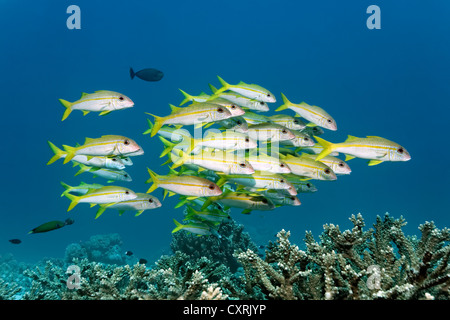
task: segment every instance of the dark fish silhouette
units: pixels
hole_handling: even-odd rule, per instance
[[[151,68],[143,69],[137,72],[133,72],[135,71],[130,67],[130,76],[132,80],[135,76],[136,76],[141,79],[147,81],[152,81],[152,82],[161,80],[163,78],[164,74],[164,73],[156,69]]]
[[[64,221],[51,221],[43,224],[33,229],[29,232],[29,234],[34,233],[41,233],[50,231],[58,229],[63,227],[66,225],[70,225],[74,223],[74,220],[70,218],[68,218],[68,219],[63,222]]]
[[[140,260],[139,258],[139,263],[142,264],[146,264],[148,261],[145,259],[141,258]]]
[[[11,239],[8,241],[14,244],[20,244],[22,241],[19,239]]]
[[[125,255],[129,256],[133,255],[133,252],[131,251],[127,251],[126,250]]]

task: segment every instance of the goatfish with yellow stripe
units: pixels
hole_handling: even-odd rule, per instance
[[[272,157],[267,154],[260,151],[258,152],[250,150],[247,156],[247,160],[256,171],[264,171],[274,173],[286,174],[291,172],[288,166],[282,161],[280,161],[279,157]]]
[[[266,172],[258,172],[258,171],[251,175],[234,174],[232,175],[219,174],[220,177],[216,184],[219,186],[223,186],[226,182],[230,181],[240,185],[260,189],[282,189],[287,190],[292,195],[298,194],[292,184],[287,181],[282,175]]]
[[[280,111],[290,109],[297,113],[298,115],[311,122],[313,124],[309,124],[306,126],[312,126],[317,125],[324,128],[335,131],[337,130],[337,126],[335,121],[326,111],[321,108],[317,106],[312,106],[304,102],[299,104],[295,104],[289,101],[285,95],[281,93],[283,100],[284,104],[277,108],[275,111]]]
[[[193,138],[190,139],[188,148],[186,151],[188,154],[194,150],[194,154],[198,148],[212,148],[224,150],[236,150],[253,149],[257,147],[257,142],[246,134],[245,134],[231,130],[226,130],[219,132],[213,131],[211,130],[202,138],[197,139]],[[184,142],[180,144],[181,146]]]
[[[248,98],[264,102],[272,103],[276,102],[276,98],[271,92],[264,88],[258,85],[254,84],[248,84],[241,81],[236,85],[232,85],[228,83],[218,76],[219,82],[221,83],[222,87],[217,90],[214,94],[217,95],[225,91],[230,90],[234,92],[238,93]]]
[[[123,170],[118,170],[88,166],[79,163],[80,169],[75,175],[76,176],[84,172],[88,172],[93,173],[94,177],[98,176],[104,178],[108,180],[107,182],[110,183],[116,181],[122,181],[131,182],[132,180],[131,176],[125,171]]]
[[[128,97],[120,93],[111,91],[104,90],[100,90],[90,94],[86,93],[82,93],[81,97],[78,101],[71,102],[61,99],[59,99],[60,102],[66,109],[63,115],[62,121],[64,121],[70,114],[73,110],[81,110],[85,116],[87,114],[90,112],[100,112],[99,116],[108,114],[113,111],[118,110],[134,107],[134,102]]]
[[[205,197],[216,196],[222,194],[222,190],[212,181],[197,176],[183,175],[178,175],[173,169],[171,174],[167,175],[158,175],[148,168],[147,168],[151,178],[147,180],[146,183],[152,182],[154,184],[148,189],[147,193],[150,193],[159,187],[165,189],[165,195],[168,193],[174,193],[194,197]]]
[[[305,128],[306,128],[306,124],[301,120],[292,116],[288,115],[281,114],[277,114],[275,115],[269,117],[269,118],[272,123],[276,123],[285,127],[292,130],[301,130]]]
[[[269,108],[266,102],[254,99],[252,99],[238,93],[230,91],[217,93],[217,89],[209,83],[210,88],[213,93],[214,94],[210,96],[209,100],[214,100],[218,98],[225,99],[242,107],[248,109],[263,112],[269,111]]]
[[[194,103],[187,107],[178,107],[171,105],[172,114],[162,117],[147,113],[155,118],[155,122],[151,132],[151,137],[153,137],[160,129],[164,124],[181,125],[196,125],[205,122],[211,122],[223,120],[231,117],[232,115],[227,108],[213,103],[202,102],[200,103]]]
[[[207,200],[202,207],[202,210],[207,207],[213,202],[217,202],[225,206],[244,209],[242,212],[244,214],[250,214],[252,210],[269,211],[275,209],[274,203],[267,198],[258,194],[253,193],[239,192],[234,192],[228,189],[226,189],[222,195],[217,197],[212,197]]]
[[[287,196],[278,190],[268,190],[258,191],[257,189],[253,188],[245,187],[244,189],[248,191],[260,194],[265,197],[269,199],[277,206],[297,206],[301,205],[301,203],[297,196],[293,196],[291,195]]]
[[[95,156],[88,156],[79,154],[81,155],[75,155],[72,159],[73,162],[75,162],[74,167],[78,163],[84,164],[84,165],[97,167],[102,168],[115,169],[120,170],[125,168],[125,165],[119,157]],[[52,143],[49,140],[48,143],[55,155],[51,158],[47,164],[48,165],[52,163],[61,158],[65,158],[67,156],[67,152],[62,150],[57,147]]]
[[[63,163],[65,164],[71,160],[77,155],[96,156],[106,156],[127,155],[125,156],[134,155],[132,156],[143,154],[143,149],[133,140],[123,136],[117,135],[106,135],[99,138],[86,138],[84,144],[80,146],[74,147],[63,145],[66,155]],[[57,160],[57,154],[49,162],[49,164]]]
[[[336,157],[332,156],[326,156],[319,160],[319,161],[330,167],[335,174],[341,174],[339,175],[346,174],[350,174],[351,170],[348,164],[344,161]],[[308,157],[314,160],[315,160],[317,156],[316,155],[308,154],[303,154],[303,156]]]
[[[291,129],[291,131],[294,135],[294,138],[289,140],[282,140],[280,141],[280,145],[288,146],[301,147],[309,147],[314,146],[315,143],[313,139],[308,135],[300,131],[295,130]]]
[[[349,135],[346,141],[341,143],[332,143],[316,136],[314,137],[324,149],[316,158],[316,160],[321,160],[333,151],[346,154],[346,161],[355,158],[369,159],[369,166],[376,165],[386,161],[409,161],[411,157],[407,150],[399,144],[381,137],[375,136],[368,136],[365,138],[360,138]]]
[[[65,195],[67,193],[75,193],[81,195],[83,195],[90,191],[90,190],[97,189],[104,187],[103,185],[99,184],[89,184],[82,182],[81,182],[79,186],[71,186],[61,181],[61,185],[65,188],[65,190],[61,195],[61,197]]]
[[[106,186],[104,187],[88,191],[87,193],[81,196],[76,196],[72,194],[68,193],[64,194],[71,202],[67,211],[71,211],[78,203],[90,203],[91,205],[100,204],[112,204],[123,201],[135,199],[138,195],[130,189],[118,186]]]
[[[337,178],[335,174],[330,167],[321,162],[302,155],[298,157],[298,156],[287,155],[281,159],[289,166],[291,173],[296,175],[311,179],[326,180],[336,180]]]
[[[184,164],[193,164],[209,170],[223,172],[227,174],[253,174],[255,171],[251,164],[243,158],[232,153],[221,150],[202,149],[198,154],[192,155],[186,153],[179,149],[179,156],[171,154],[171,158],[174,163],[171,168],[174,169]]]
[[[210,222],[217,223],[227,222],[231,221],[231,218],[229,214],[225,212],[219,210],[203,211],[198,211],[193,208],[190,206],[186,206],[186,210],[185,211],[186,215],[184,220],[196,220],[201,221],[205,220]]]
[[[158,208],[162,206],[161,202],[155,196],[144,193],[136,193],[137,197],[133,199],[119,202],[111,204],[100,204],[95,219],[101,216],[106,209],[114,209],[119,211],[120,216],[126,211],[137,211],[135,215],[136,217],[142,214],[145,210],[149,210]]]
[[[173,219],[174,222],[176,226],[177,227],[172,230],[172,233],[178,232],[178,231],[182,230],[196,234],[200,236],[203,235],[212,235],[211,228],[208,224],[199,222],[191,222],[185,225],[184,225]]]
[[[263,123],[252,125],[248,127],[248,131],[247,133],[249,137],[255,140],[262,141],[275,141],[290,140],[295,138],[295,136],[290,130],[285,127],[278,124],[268,122],[270,123]]]

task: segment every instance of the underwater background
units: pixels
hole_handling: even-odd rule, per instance
[[[137,218],[130,211],[121,216],[113,209],[94,220],[96,210],[82,204],[67,214],[69,199],[60,196],[63,190],[60,180],[75,186],[81,182],[106,184],[103,179],[84,173],[75,177],[76,169],[59,161],[51,165],[45,165],[53,154],[47,144],[48,139],[57,145],[82,143],[86,137],[114,134],[130,137],[143,147],[145,155],[133,158],[134,165],[126,169],[134,181],[119,183],[139,193],[149,189],[147,167],[161,174],[169,172],[159,155],[163,148],[159,138],[141,134],[148,128],[146,113],[169,114],[168,103],[177,105],[184,99],[178,88],[197,96],[202,91],[209,92],[208,83],[218,86],[217,74],[231,84],[241,81],[258,84],[276,94],[277,102],[271,105],[270,115],[281,102],[280,91],[296,102],[305,101],[323,108],[333,116],[339,126],[336,132],[325,130],[324,139],[335,142],[344,141],[348,136],[381,136],[397,142],[406,148],[413,158],[407,162],[387,162],[370,168],[365,160],[355,159],[348,162],[352,170],[350,176],[339,176],[337,181],[313,181],[319,191],[300,195],[301,207],[281,207],[269,212],[255,211],[247,216],[232,208],[232,218],[243,226],[257,245],[264,245],[283,229],[291,231],[291,241],[300,244],[308,230],[317,237],[327,223],[338,225],[343,229],[352,228],[348,217],[361,212],[368,228],[385,212],[396,218],[403,216],[408,223],[403,229],[408,235],[419,234],[417,227],[426,221],[434,221],[438,229],[450,226],[448,121],[450,114],[450,40],[448,36],[450,4],[442,1],[365,1],[339,3],[335,1],[306,2],[302,1],[125,1],[78,1],[1,2],[0,39],[2,46],[0,64],[0,82],[2,97],[1,135],[3,139],[1,162],[2,173],[0,231],[0,255],[12,254],[17,261],[32,263],[48,257],[63,258],[68,244],[84,242],[94,235],[118,233],[123,243],[122,249],[133,251],[135,257],[154,262],[163,254],[171,254],[173,218],[182,221],[183,209],[174,209],[178,196],[164,198],[161,208],[146,211]],[[84,116],[77,110],[66,121],[60,121],[64,110],[58,99],[77,100],[82,92],[92,92],[98,90],[111,90],[123,93],[134,101],[135,107],[100,117],[94,113]],[[55,231],[41,234],[26,234],[33,228],[50,220],[64,220],[70,217],[76,220],[74,224]],[[165,73],[160,82],[146,82],[129,76],[130,69],[157,68]],[[81,30],[68,30],[66,8],[73,3],[81,8]],[[368,6],[373,4],[381,7],[381,29],[369,30],[366,25]],[[22,239],[22,244],[11,244],[8,239]],[[162,189],[151,193],[162,200]]]

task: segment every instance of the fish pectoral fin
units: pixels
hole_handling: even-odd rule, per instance
[[[368,163],[369,166],[372,166],[377,165],[383,162],[382,160],[370,160]]]
[[[95,204],[97,203],[90,203],[90,208],[91,208],[97,205]]]
[[[82,110],[84,116],[85,116],[91,111],[86,110]]]
[[[187,199],[185,200],[190,200],[188,201],[193,200],[194,200],[200,197],[194,196],[189,196],[185,198]]]
[[[140,210],[136,212],[138,213],[135,214],[135,218],[136,217],[140,215],[144,212],[144,210]]]
[[[112,111],[110,110],[104,110],[106,111],[102,111],[99,115],[100,116],[106,115],[110,113]]]
[[[168,192],[170,198],[171,197],[175,195],[176,195],[176,193],[171,191]]]
[[[353,159],[356,157],[347,154],[345,158],[345,161],[348,161]]]
[[[244,209],[242,212],[242,214],[250,214],[252,210],[250,209]]]

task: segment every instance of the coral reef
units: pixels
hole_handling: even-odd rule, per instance
[[[164,255],[150,266],[137,263],[133,265],[120,265],[94,261],[98,259],[122,262],[118,257],[111,259],[115,252],[122,252],[120,239],[117,235],[95,236],[85,243],[69,246],[66,252],[66,259],[52,259],[32,267],[20,264],[10,256],[0,257],[0,299],[44,300],[49,299],[93,300],[108,299],[120,300],[155,299],[185,300],[204,299],[276,299],[291,300],[346,299],[350,300],[395,299],[414,300],[425,299],[448,300],[450,296],[450,230],[446,228],[438,230],[432,221],[418,226],[422,236],[406,236],[402,230],[406,222],[402,217],[395,219],[388,214],[377,218],[373,228],[365,230],[364,220],[360,214],[350,216],[353,227],[349,230],[341,231],[338,225],[326,224],[317,242],[310,231],[306,233],[302,249],[290,242],[290,231],[281,230],[274,241],[267,244],[264,259],[258,254],[258,250],[240,226],[234,223],[221,225],[222,238],[193,236],[188,234],[174,236],[171,255]],[[75,266],[76,272],[67,271]],[[19,275],[17,270],[23,271],[23,275]]]
[[[382,218],[378,216],[374,229],[362,230],[365,225],[363,217],[359,214],[350,218],[354,226],[352,230],[340,231],[339,227],[332,224],[325,225],[319,242],[315,241],[311,233],[306,232],[306,251],[301,251],[297,246],[289,244],[290,233],[283,230],[278,233],[276,243],[270,243],[264,261],[251,250],[236,253],[237,259],[243,264],[245,272],[246,291],[250,296],[256,285],[270,298],[277,299],[450,299],[450,268],[448,264],[450,253],[450,229],[437,230],[433,222],[427,222],[419,227],[422,234],[421,238],[406,237],[401,229],[405,224],[404,218],[394,219],[387,214]]]
[[[173,234],[172,242],[170,246],[173,252],[180,251],[186,254],[190,261],[194,261],[202,257],[206,257],[211,260],[225,265],[234,273],[240,265],[233,255],[236,250],[245,250],[250,249],[257,252],[257,247],[252,241],[248,233],[244,231],[244,226],[233,221],[222,223],[217,231],[221,236],[221,238],[201,236],[201,237],[185,232],[178,232]]]
[[[89,240],[79,243],[73,243],[66,248],[65,259],[69,264],[74,258],[81,259],[87,259],[92,261],[110,264],[116,264],[121,265],[126,263],[126,257],[121,249],[122,241],[119,234],[113,233],[114,234],[98,235],[91,236]]]

